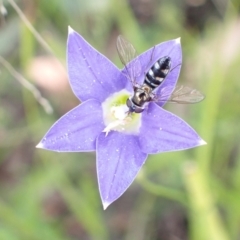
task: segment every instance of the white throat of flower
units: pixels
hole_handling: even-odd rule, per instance
[[[126,104],[127,99],[129,98],[131,94],[126,90],[121,90],[121,91],[113,94],[109,97],[102,103],[103,115],[103,119],[106,127],[104,128],[103,132],[106,132],[106,137],[110,131],[117,131],[129,134],[138,135],[141,124],[141,115],[143,114],[133,113],[129,113],[129,110]]]

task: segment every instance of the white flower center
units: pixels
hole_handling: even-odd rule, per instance
[[[134,134],[134,135],[138,134],[141,124],[141,114],[135,113],[129,113],[129,110],[126,104],[127,99],[129,98],[130,94],[127,90],[121,90],[121,91],[113,94],[109,97],[102,103],[103,114],[103,118],[106,128],[102,131],[107,133],[106,134],[106,135],[112,130],[126,133],[127,134]]]

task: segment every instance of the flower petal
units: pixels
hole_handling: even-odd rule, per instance
[[[96,138],[104,128],[101,105],[95,100],[89,100],[76,107],[67,113],[56,122],[50,129],[39,144],[37,146],[38,148],[42,148],[55,151],[64,152],[68,152],[95,151],[96,147]]]
[[[85,41],[79,34],[69,27],[69,32],[67,46],[67,54],[68,72],[71,86],[74,93],[82,102],[89,99],[96,99],[101,102],[105,99],[111,94],[124,88],[127,80],[125,76],[121,72],[114,64]]]
[[[137,136],[128,135],[120,133],[115,131],[112,131],[106,136],[105,132],[100,134],[97,140],[97,170],[100,193],[104,208],[105,209],[114,201],[120,197],[126,190],[134,180],[137,174],[147,158],[147,154],[141,152]]]
[[[192,128],[185,122],[181,119],[175,115],[163,109],[154,103],[150,103],[147,110],[143,112],[142,120],[142,124],[140,129],[139,140],[141,146],[141,150],[146,153],[150,154],[169,151],[174,151],[187,149],[206,144]]]
[[[182,61],[182,53],[180,39],[179,37],[178,39],[167,41],[159,44],[151,48],[145,52],[138,56],[139,62],[140,60],[141,69],[141,73],[137,80],[140,84],[144,82],[144,78],[149,69],[155,64],[157,60],[161,58],[161,57],[168,56],[171,58],[171,69],[163,83],[160,86],[155,93],[158,95],[160,94],[162,89],[166,88],[169,95],[174,89],[176,85],[180,72]],[[164,105],[166,101],[162,101],[157,105],[162,106]],[[130,82],[129,83],[127,87],[128,90],[132,88]],[[132,66],[135,60],[133,60],[128,66]],[[125,68],[124,70],[123,68],[122,72],[126,72]],[[166,100],[168,99],[167,97]]]

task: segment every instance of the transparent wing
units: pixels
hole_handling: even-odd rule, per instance
[[[124,66],[125,66],[132,60],[137,56],[136,51],[131,43],[126,40],[123,36],[119,35],[117,39],[117,48],[120,59]]]
[[[154,100],[154,101],[159,102],[181,103],[182,104],[190,104],[197,103],[203,100],[205,97],[202,93],[195,89],[191,88],[187,86],[177,86],[172,92],[172,88],[168,87],[163,88],[158,95]]]
[[[125,67],[127,74],[131,82],[134,84],[135,82],[136,77],[138,77],[141,73],[141,65],[139,59],[138,59],[136,51],[132,44],[126,40],[123,36],[119,35],[117,39],[117,43],[116,43],[118,54],[120,58],[121,61]]]

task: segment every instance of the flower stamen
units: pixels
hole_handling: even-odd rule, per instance
[[[129,110],[126,104],[126,102],[130,95],[130,93],[125,90],[123,90],[119,92],[114,94],[105,100],[102,105],[103,109],[103,112],[104,122],[106,126],[102,132],[106,132],[106,137],[110,131],[117,131],[132,134],[136,134],[139,132],[139,128],[141,124],[141,114],[137,114],[133,113],[129,114]]]

